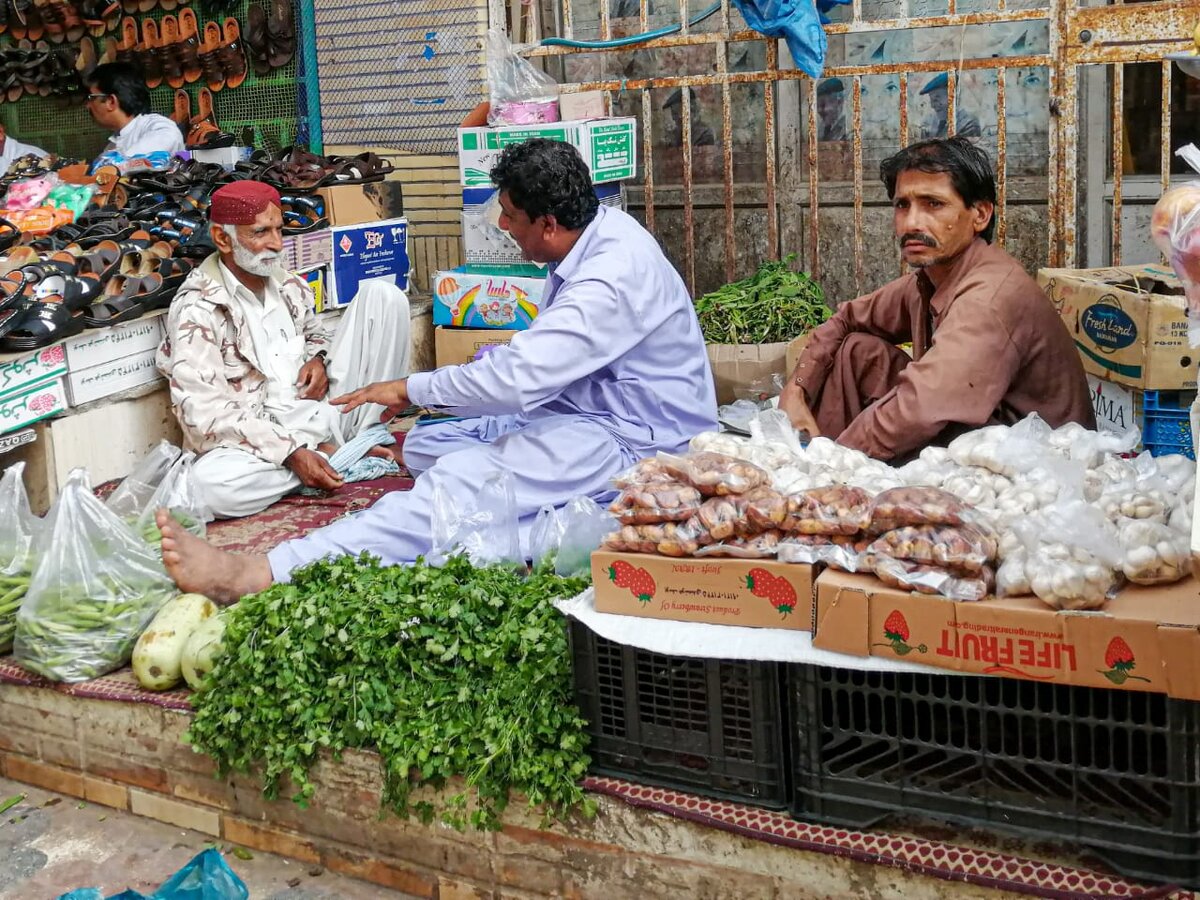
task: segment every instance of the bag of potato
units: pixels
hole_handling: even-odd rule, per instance
[[[783,523],[783,530],[798,534],[853,535],[864,530],[870,521],[872,505],[871,495],[863,489],[846,485],[834,485],[800,492],[789,496],[787,515]]]
[[[773,558],[777,555],[781,534],[778,529],[744,537],[733,537],[701,547],[693,554],[697,557],[723,557],[745,559]]]
[[[699,511],[702,499],[700,493],[690,485],[677,482],[660,482],[627,486],[608,508],[620,523],[628,525],[651,524],[672,521],[687,521]]]
[[[880,580],[889,586],[902,590],[912,590],[926,594],[942,596],[955,601],[974,602],[985,599],[993,589],[995,575],[990,567],[978,573],[959,573],[941,567],[909,562],[891,557],[868,553],[863,556],[865,564]]]
[[[867,551],[875,557],[886,556],[908,562],[937,567],[968,574],[978,574],[993,567],[997,556],[997,537],[987,529],[972,523],[958,526],[909,526],[884,533],[870,545]]]
[[[759,487],[745,494],[710,498],[701,505],[697,514],[699,521],[710,533],[714,541],[723,541],[735,536],[751,536],[758,533],[779,528],[787,514],[787,498],[768,487]]]
[[[620,491],[634,486],[662,483],[674,483],[679,480],[668,471],[662,462],[655,458],[645,458],[636,463],[631,467],[615,477],[611,483]]]
[[[973,520],[973,512],[968,506],[951,493],[937,488],[916,486],[896,488],[878,494],[869,510],[869,530],[878,535],[904,526],[928,525],[961,525]]]
[[[787,534],[779,543],[777,558],[780,562],[815,565],[820,564],[851,573],[859,571],[863,553],[871,543],[870,539],[861,535],[815,535]]]
[[[722,496],[745,493],[757,487],[770,484],[770,477],[766,471],[750,463],[721,454],[709,452],[697,452],[680,455],[659,454],[658,459],[665,469],[681,481],[694,486],[703,496]]]
[[[703,546],[713,542],[712,537],[696,517],[684,522],[670,522],[654,524],[627,525],[605,537],[601,545],[601,549],[619,552],[655,553],[666,556],[677,557],[692,556]]]

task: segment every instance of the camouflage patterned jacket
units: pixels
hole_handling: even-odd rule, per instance
[[[172,405],[183,432],[185,447],[199,454],[220,447],[240,448],[279,466],[300,444],[263,411],[268,382],[258,361],[244,317],[229,295],[219,270],[219,258],[215,253],[189,274],[170,307],[163,340],[157,352],[157,367],[169,380]],[[313,311],[311,291],[302,280],[289,273],[279,281],[279,292],[305,341],[304,357],[306,361],[329,346],[330,338]]]

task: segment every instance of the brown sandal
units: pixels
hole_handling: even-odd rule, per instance
[[[247,64],[240,33],[240,28],[235,18],[230,17],[225,19],[224,28],[224,40],[219,49],[217,54],[225,76],[225,86],[229,88],[239,87],[245,80],[247,76]]]
[[[161,22],[161,55],[166,83],[173,88],[182,88],[185,83],[182,62],[179,55],[180,47],[180,38],[178,22],[174,15],[165,15]]]
[[[174,96],[174,105],[172,114],[170,118],[182,131],[188,128],[192,118],[191,111],[190,97],[183,89],[176,89]]]
[[[138,49],[148,88],[154,88],[160,86],[164,80],[164,63],[163,50],[161,46],[157,22],[152,19],[145,19],[142,23],[143,40]]]
[[[219,56],[219,52],[222,38],[220,25],[214,22],[209,22],[205,24],[204,37],[199,58],[202,69],[202,75],[211,91],[216,92],[222,90],[225,86],[226,75]]]
[[[180,40],[177,52],[182,64],[184,78],[187,83],[193,83],[199,80],[203,74],[203,69],[199,59],[200,45],[200,37],[197,19],[195,11],[189,8],[180,9],[178,17],[179,33]]]

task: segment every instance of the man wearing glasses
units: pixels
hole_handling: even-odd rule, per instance
[[[150,95],[142,73],[134,66],[123,63],[110,63],[97,66],[86,78],[87,86],[86,107],[96,124],[112,130],[112,135],[101,156],[108,163],[116,163],[136,157],[148,157],[155,168],[165,167],[171,155],[184,150],[184,141],[179,127],[167,117],[151,112]],[[117,154],[123,159],[112,158]]]

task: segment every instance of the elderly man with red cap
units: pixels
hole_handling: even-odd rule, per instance
[[[210,233],[217,250],[188,276],[172,304],[156,363],[170,383],[172,403],[183,432],[185,445],[199,455],[193,471],[206,504],[217,518],[243,517],[259,511],[301,486],[330,490],[341,486],[344,476],[330,463],[330,456],[379,417],[370,415],[344,416],[326,401],[331,384],[343,391],[408,374],[408,303],[399,289],[375,286],[360,291],[332,339],[314,312],[312,293],[304,281],[280,268],[283,224],[280,195],[272,186],[243,180],[217,189],[210,200]],[[394,442],[385,429],[376,425],[363,444]],[[366,452],[394,465],[391,452],[378,444]],[[361,352],[367,333],[374,337],[370,353]]]

